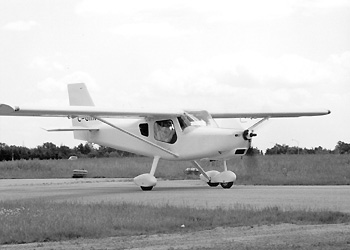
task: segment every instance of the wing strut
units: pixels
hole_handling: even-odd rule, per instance
[[[167,153],[176,157],[179,157],[179,155],[173,152],[158,145],[140,137],[119,127],[103,119],[96,116],[93,116],[93,117],[102,122],[118,130],[135,138],[146,143],[163,151]]]
[[[253,130],[264,122],[268,120],[270,117],[266,117],[262,119],[247,129],[249,130]]]

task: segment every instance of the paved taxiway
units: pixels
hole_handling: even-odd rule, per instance
[[[50,200],[61,201],[67,200],[72,201],[87,202],[127,202],[158,205],[167,204],[172,205],[209,208],[220,207],[228,208],[240,204],[248,205],[259,208],[270,206],[279,206],[285,208],[330,209],[330,210],[350,213],[350,186],[240,186],[234,186],[230,189],[222,189],[220,186],[213,188],[198,180],[174,181],[166,181],[158,180],[157,186],[151,191],[144,192],[129,179],[52,179],[30,180],[14,179],[10,180],[4,179],[0,180],[0,200],[7,200],[41,198]]]

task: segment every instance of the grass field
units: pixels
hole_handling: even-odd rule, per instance
[[[276,155],[258,156],[233,159],[228,162],[229,169],[235,172],[237,176],[237,184],[272,185],[350,185],[350,155],[341,155],[329,154],[327,155]],[[114,177],[132,178],[140,174],[149,172],[152,164],[152,159],[144,157],[134,157],[132,158],[116,158],[80,159],[75,161],[61,160],[36,160],[5,162],[0,162],[0,178],[71,178],[74,169],[84,169],[88,170],[88,177],[94,178],[101,177]],[[156,171],[156,177],[166,179],[188,179],[199,178],[196,176],[185,174],[185,169],[194,166],[189,162],[174,162],[161,160]],[[222,162],[211,162],[203,161],[201,164],[205,170],[215,169],[222,172]]]
[[[96,204],[86,204],[66,202],[54,203],[41,200],[32,200],[30,201],[6,201],[0,202],[0,244],[15,244],[35,242],[58,241],[80,238],[101,238],[114,236],[145,235],[164,233],[185,232],[192,232],[198,230],[212,229],[218,227],[232,227],[279,224],[283,223],[302,224],[330,224],[350,222],[350,215],[338,212],[299,210],[295,211],[283,210],[277,207],[270,207],[262,209],[257,209],[247,206],[237,205],[229,210],[219,208],[213,209],[199,209],[187,207],[175,207],[167,205],[160,207],[156,207],[123,203],[119,204],[104,203]]]
[[[241,205],[237,205],[229,210],[219,208],[213,209],[200,209],[188,207],[175,207],[168,205],[160,207],[153,207],[141,204],[115,203],[104,203],[84,204],[76,202],[50,202],[43,200],[23,200],[19,201],[0,201],[0,244],[14,244],[34,242],[57,241],[80,238],[103,238],[113,236],[146,235],[179,232],[192,232],[198,230],[212,229],[218,227],[232,227],[279,224],[283,223],[302,224],[350,223],[350,214],[327,211],[295,210],[286,210],[276,207],[269,207],[262,209]],[[284,155],[262,156],[258,156],[233,159],[228,162],[229,168],[237,174],[237,184],[278,185],[350,185],[350,155]],[[0,178],[71,178],[74,169],[88,169],[88,177],[122,177],[131,178],[150,171],[152,159],[143,157],[128,158],[80,159],[75,161],[61,160],[53,160],[41,161],[37,160],[4,162],[0,162]],[[192,179],[199,176],[187,175],[184,169],[194,166],[189,162],[170,162],[161,160],[156,173],[156,177],[166,179]],[[200,163],[206,170],[215,169],[222,172],[222,162],[204,162]]]

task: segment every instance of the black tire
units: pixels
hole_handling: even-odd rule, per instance
[[[221,183],[219,184],[223,187],[221,188],[227,189],[231,188],[233,186],[233,182],[228,182],[226,183]]]
[[[153,188],[153,186],[141,186],[141,189],[144,191],[151,191]]]
[[[206,183],[211,187],[215,187],[219,185],[219,183],[215,183],[210,182]]]

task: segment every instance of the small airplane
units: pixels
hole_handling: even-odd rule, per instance
[[[151,190],[156,184],[155,172],[160,159],[179,161],[190,160],[201,173],[200,178],[210,186],[221,186],[226,189],[231,188],[237,177],[233,171],[228,170],[226,161],[231,158],[244,156],[250,147],[252,138],[256,136],[255,129],[270,118],[313,116],[318,116],[330,114],[329,110],[294,112],[259,112],[213,113],[203,110],[167,110],[163,111],[147,110],[116,110],[100,109],[96,107],[84,83],[77,83],[68,85],[68,90],[70,106],[66,108],[49,109],[45,108],[35,108],[12,106],[5,104],[0,104],[0,116],[29,116],[52,117],[67,117],[72,120],[72,126],[63,128],[47,129],[47,131],[73,131],[75,139],[82,140],[145,156],[153,157],[152,167],[149,173],[142,174],[134,178],[134,183],[144,190]],[[215,118],[244,118],[261,119],[247,129],[231,129],[218,127]],[[197,161],[202,159],[215,160],[223,160],[224,171],[220,172],[215,170],[205,171]]]

